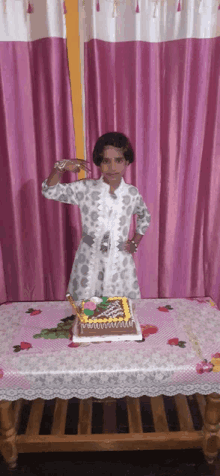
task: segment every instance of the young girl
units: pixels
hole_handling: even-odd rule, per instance
[[[60,184],[59,180],[65,171],[77,172],[81,169],[89,171],[83,160],[77,159],[57,162],[48,179],[43,182],[42,193],[47,198],[70,204],[79,206],[82,218],[82,238],[73,263],[68,289],[74,300],[80,300],[87,299],[93,296],[124,296],[133,299],[140,298],[140,292],[132,253],[136,252],[139,244],[150,223],[150,215],[144,202],[136,187],[125,183],[123,177],[127,167],[134,161],[134,154],[130,143],[126,136],[121,133],[113,132],[102,135],[98,140],[93,151],[93,162],[100,168],[101,178],[97,180],[90,179],[77,181],[66,184]],[[133,214],[137,214],[137,222],[136,231],[132,240],[128,240],[131,218]]]

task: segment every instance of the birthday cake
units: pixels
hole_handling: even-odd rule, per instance
[[[85,301],[84,300],[78,308],[77,317],[73,326],[73,342],[92,342],[111,341],[142,340],[142,335],[139,323],[135,316],[132,301],[125,297],[93,297]]]

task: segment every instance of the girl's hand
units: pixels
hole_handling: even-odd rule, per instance
[[[137,247],[135,243],[133,241],[129,240],[127,240],[124,244],[124,251],[125,251],[131,254],[135,253],[137,251]]]
[[[80,159],[73,159],[69,160],[66,160],[60,161],[55,164],[55,167],[64,172],[64,171],[68,171],[72,172],[77,173],[81,170],[83,170],[89,173],[91,172],[89,167],[86,165],[84,160]]]

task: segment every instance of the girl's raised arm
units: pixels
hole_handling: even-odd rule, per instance
[[[60,161],[55,163],[54,167],[51,172],[46,182],[48,186],[53,186],[57,184],[60,180],[64,172],[67,171],[78,173],[81,169],[87,171],[85,172],[90,172],[90,168],[86,165],[84,160],[78,159],[72,159],[70,160],[66,160]]]
[[[76,205],[79,205],[80,199],[81,194],[77,193],[85,186],[83,181],[75,181],[68,183],[64,183],[60,184],[59,182],[62,175],[65,171],[77,172],[81,169],[85,170],[89,173],[89,169],[83,160],[77,159],[68,160],[57,162],[47,180],[44,181],[42,185],[42,193],[45,198],[58,201],[64,203]]]

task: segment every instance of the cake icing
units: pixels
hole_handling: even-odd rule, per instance
[[[83,323],[101,323],[120,322],[124,321],[126,322],[130,320],[131,316],[127,298],[123,297],[105,297],[101,298],[95,298],[97,299],[96,303],[94,298],[89,299],[91,300],[83,301],[82,306],[82,311],[81,318]],[[89,309],[92,307],[91,304],[95,305],[94,309]]]

